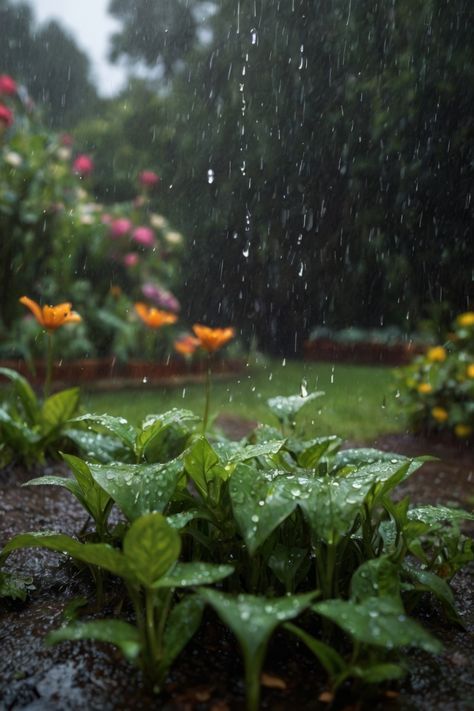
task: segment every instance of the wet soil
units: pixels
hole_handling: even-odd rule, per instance
[[[84,642],[62,644],[52,648],[46,647],[43,640],[46,633],[60,626],[65,605],[79,596],[94,597],[88,579],[69,565],[59,555],[40,550],[15,552],[10,558],[7,566],[32,578],[34,587],[25,602],[0,602],[0,709],[38,711],[118,711],[124,709],[162,709],[166,711],[238,711],[245,707],[242,663],[232,635],[210,613],[192,642],[181,655],[167,681],[163,694],[154,698],[145,689],[139,674],[110,645]],[[408,659],[410,673],[402,683],[363,699],[354,689],[346,691],[331,708],[358,709],[457,710],[474,709],[474,569],[473,565],[455,576],[452,585],[466,630],[457,629],[445,622],[438,609],[427,602],[417,615],[445,645],[443,653],[435,658],[419,651],[410,652]],[[20,487],[28,479],[46,473],[58,473],[58,464],[28,472],[18,467],[0,471],[0,546],[18,532],[46,529],[75,534],[84,524],[84,512],[66,491],[53,487]],[[468,448],[404,435],[382,437],[373,445],[381,449],[413,455],[432,454],[440,460],[427,463],[404,487],[414,502],[453,503],[471,508],[474,500],[474,451]],[[329,705],[324,699],[325,674],[296,641],[280,632],[273,637],[266,662],[262,704],[264,709],[328,709]],[[220,423],[230,436],[242,437],[249,424],[231,419]],[[119,599],[119,592],[110,603],[110,614]]]

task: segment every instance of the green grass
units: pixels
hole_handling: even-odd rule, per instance
[[[368,441],[383,433],[399,431],[403,428],[403,421],[397,409],[391,369],[377,367],[367,367],[294,361],[285,362],[260,358],[256,365],[249,366],[242,374],[226,380],[216,380],[212,386],[211,413],[215,415],[219,413],[236,415],[245,419],[277,424],[265,407],[266,399],[276,395],[287,395],[299,393],[304,379],[308,392],[316,389],[325,391],[325,396],[312,402],[302,410],[298,417],[299,429],[309,436],[317,436],[323,434],[337,434],[345,438]],[[116,392],[84,393],[82,402],[87,411],[124,416],[133,423],[137,423],[147,414],[158,413],[174,407],[184,407],[202,415],[204,388],[203,384],[189,384],[178,387],[151,387],[146,383],[139,389],[126,389]]]

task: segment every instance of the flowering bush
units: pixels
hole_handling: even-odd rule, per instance
[[[135,336],[138,325],[132,304],[145,298],[159,307],[178,312],[180,305],[173,293],[183,240],[179,233],[171,229],[166,219],[155,211],[155,195],[159,180],[157,173],[148,169],[137,176],[139,193],[133,202],[105,206],[97,202],[92,192],[94,180],[94,157],[74,150],[74,138],[68,134],[56,135],[45,130],[23,87],[19,91],[13,78],[0,74],[0,235],[3,270],[0,276],[0,356],[32,357],[38,355],[35,341],[39,327],[21,312],[17,299],[26,292],[42,304],[56,303],[65,299],[73,301],[85,319],[77,332],[80,344],[69,338],[62,356],[113,354],[125,359],[139,346]]]
[[[470,439],[474,432],[474,312],[466,312],[457,317],[445,343],[429,348],[425,354],[416,358],[411,365],[397,372],[401,394],[401,403],[407,410],[411,426],[417,431],[444,431],[453,433],[458,439]]]

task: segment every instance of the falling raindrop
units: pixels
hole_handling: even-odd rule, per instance
[[[210,185],[211,184],[214,182],[215,176],[214,169],[213,171],[210,167],[207,172],[207,181]]]

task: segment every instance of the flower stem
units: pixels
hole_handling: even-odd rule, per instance
[[[52,333],[48,329],[47,334],[47,348],[46,369],[46,373],[44,387],[44,397],[45,401],[49,396],[51,391],[52,376],[53,366],[53,337]]]
[[[207,429],[209,414],[210,399],[211,383],[211,355],[210,352],[207,356],[206,381],[205,390],[205,403],[203,419],[203,434],[205,434]]]

